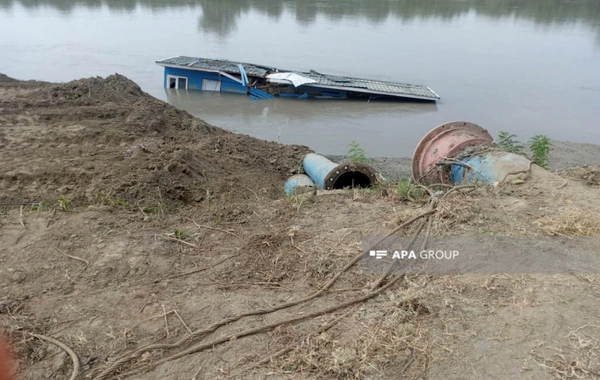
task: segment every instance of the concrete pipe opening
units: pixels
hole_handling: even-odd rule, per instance
[[[368,165],[360,163],[349,163],[336,166],[326,175],[323,188],[327,190],[350,188],[363,188],[372,187],[377,182],[376,171]]]
[[[332,189],[357,188],[367,188],[372,186],[373,182],[370,177],[366,174],[358,171],[350,171],[342,174],[334,181],[332,185]]]

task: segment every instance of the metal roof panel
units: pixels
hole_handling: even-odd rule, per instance
[[[350,91],[360,92],[364,90],[369,93],[402,97],[403,96],[434,100],[440,97],[427,86],[357,78],[342,76],[322,74],[313,70],[306,72],[281,70],[264,66],[254,64],[234,62],[226,60],[220,60],[180,56],[162,60],[156,62],[157,64],[197,70],[220,71],[240,75],[240,70],[237,64],[241,64],[248,75],[253,76],[264,77],[271,72],[288,72],[297,74],[312,79],[315,83],[306,84],[311,87],[327,86],[346,89]]]
[[[297,74],[311,78],[317,82],[314,86],[319,84],[331,86],[361,89],[366,89],[384,94],[403,95],[411,95],[435,99],[439,99],[438,95],[426,86],[382,81],[348,77],[334,76],[318,73],[314,71],[308,72],[297,72]]]
[[[157,61],[155,62],[160,65],[167,65],[178,66],[182,68],[190,68],[203,70],[222,71],[236,74],[240,74],[238,64],[242,64],[247,74],[254,76],[263,76],[273,69],[267,67],[246,63],[227,61],[229,60],[220,60],[200,58],[180,56]]]

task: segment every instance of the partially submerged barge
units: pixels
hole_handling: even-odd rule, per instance
[[[368,99],[386,98],[391,99],[413,99],[425,101],[436,101],[440,97],[432,90],[426,86],[364,79],[324,74],[312,70],[308,72],[285,70],[253,64],[211,59],[178,56],[155,62],[164,68],[164,87],[172,89],[182,89],[237,93],[249,95],[253,99],[270,99],[277,96],[304,99],[308,98],[331,99],[361,98]]]

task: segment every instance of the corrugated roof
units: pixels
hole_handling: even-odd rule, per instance
[[[307,86],[315,86],[322,85],[339,87],[363,89],[381,93],[397,95],[408,95],[427,98],[439,99],[439,96],[432,90],[425,86],[375,80],[362,79],[349,77],[335,76],[323,74],[311,70],[310,72],[297,72],[297,74],[307,77],[316,81],[317,83],[305,85]]]
[[[271,68],[253,64],[238,62],[234,62],[226,60],[220,60],[200,58],[180,56],[157,61],[155,62],[160,65],[164,65],[177,66],[183,68],[190,68],[203,70],[222,71],[230,73],[240,74],[238,64],[242,64],[247,74],[253,76],[263,76],[273,69]]]
[[[180,56],[157,61],[156,63],[163,66],[167,66],[180,67],[184,69],[189,69],[219,71],[240,75],[240,70],[238,66],[240,63],[248,75],[253,76],[263,77],[270,72],[293,72],[316,81],[316,83],[306,84],[305,86],[315,87],[324,86],[341,88],[350,91],[370,93],[402,97],[407,97],[436,100],[440,98],[437,94],[427,86],[364,79],[341,76],[322,74],[312,70],[308,72],[289,71],[253,64],[220,60]]]

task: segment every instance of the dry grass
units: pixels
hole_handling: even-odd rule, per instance
[[[545,356],[537,352],[541,348],[547,344],[542,344],[534,349],[531,353],[536,364],[546,369],[557,378],[562,379],[598,379],[600,376],[600,341],[597,336],[600,331],[600,326],[594,325],[584,325],[570,332],[567,337],[569,345],[561,348],[553,347],[548,347],[555,353]]]
[[[547,216],[537,219],[536,223],[538,226],[545,234],[555,236],[596,236],[600,235],[600,218],[587,212],[576,210],[572,210],[558,216]]]
[[[477,194],[472,193],[462,194],[456,192],[439,202],[437,207],[438,211],[434,217],[434,222],[432,228],[432,233],[436,235],[441,235],[450,233],[455,234],[460,230],[465,230],[470,228],[468,226],[473,224],[482,217],[481,210],[476,201]]]
[[[567,169],[562,171],[558,173],[562,176],[575,180],[582,180],[588,185],[594,187],[600,186],[600,166],[591,166],[584,168]]]
[[[314,336],[306,335],[299,339],[300,343],[287,355],[272,363],[273,367],[285,372],[300,373],[307,378],[322,379],[360,379],[364,378],[383,379],[399,376],[417,378],[426,375],[427,363],[430,358],[431,339],[421,319],[429,314],[429,310],[421,304],[417,298],[402,293],[401,299],[395,299],[394,292],[388,292],[386,301],[382,301],[385,306],[375,309],[366,306],[356,307],[332,329]],[[412,288],[407,293],[414,293]]]
[[[30,332],[40,333],[45,330],[49,330],[50,321],[42,321],[22,312],[24,304],[14,299],[8,298],[4,298],[0,300],[0,330],[1,340],[9,343],[12,350],[13,355],[22,362],[31,362],[43,359],[47,352],[45,345],[38,340],[31,336]]]

